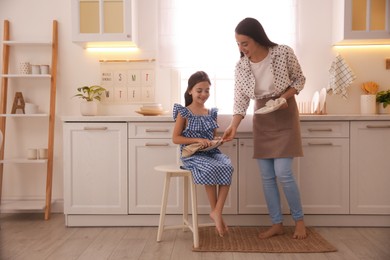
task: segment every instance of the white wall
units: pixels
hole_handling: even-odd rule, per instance
[[[327,86],[329,77],[328,71],[335,56],[338,53],[343,57],[354,72],[357,77],[353,83],[348,89],[348,99],[346,100],[339,95],[327,95],[327,112],[330,114],[360,114],[360,96],[363,92],[361,91],[360,86],[363,82],[374,81],[378,83],[381,90],[390,89],[390,70],[385,70],[385,59],[390,57],[390,47],[379,47],[339,48],[333,47],[332,36],[333,10],[332,1],[310,0],[298,0],[299,6],[298,10],[299,14],[298,43],[299,57],[303,70],[307,80],[305,88],[298,97],[298,101],[303,101],[310,100],[315,91]]]
[[[0,20],[8,19],[11,23],[11,39],[34,39],[51,38],[51,21],[54,19],[59,21],[59,37],[57,109],[57,120],[56,124],[53,198],[63,199],[62,174],[62,123],[60,119],[62,115],[79,115],[79,100],[70,98],[75,94],[76,88],[85,85],[100,84],[98,59],[105,57],[88,53],[78,45],[73,43],[71,37],[71,0],[0,0]],[[305,88],[298,97],[299,101],[310,100],[315,91],[327,86],[328,82],[328,71],[336,52],[340,53],[350,65],[358,77],[349,90],[349,100],[344,100],[339,96],[328,96],[328,113],[347,114],[359,113],[360,83],[367,81],[376,81],[384,89],[390,89],[390,70],[385,70],[384,59],[390,57],[390,48],[381,48],[347,49],[337,50],[332,47],[332,1],[314,0],[298,0],[299,5],[298,54],[304,73],[307,78],[307,83]],[[157,42],[157,6],[158,0],[140,0],[139,3],[140,13],[139,44],[144,51],[138,56],[148,58],[156,58]],[[3,198],[22,197],[44,197],[44,189],[36,174],[20,175],[23,169],[15,168],[17,177],[10,178],[5,173],[3,187]],[[158,69],[157,76],[156,96],[158,101],[166,107],[171,107],[173,100],[177,99],[176,90],[171,88],[171,71],[164,69]],[[102,107],[101,114],[124,114],[134,110],[136,106],[116,106]],[[15,189],[19,184],[21,177],[27,182],[29,186]],[[121,58],[139,58],[130,55],[126,55]],[[3,34],[3,28],[1,23],[0,33]]]

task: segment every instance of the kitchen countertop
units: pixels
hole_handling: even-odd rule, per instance
[[[62,116],[61,120],[65,122],[174,122],[172,117],[169,113],[169,115],[152,116],[132,115],[113,115],[91,116]],[[378,121],[386,121],[390,120],[390,114],[377,114],[373,115],[351,114],[334,114],[332,115],[300,115],[300,120],[303,121],[369,121],[373,120]],[[224,121],[230,123],[231,115],[218,115],[219,121]],[[249,115],[243,120],[250,122],[252,117],[253,116]]]
[[[174,122],[171,114],[168,114],[156,116],[146,116],[135,114],[131,115],[122,115],[90,116],[65,116],[61,117],[62,121],[69,123],[81,123],[92,122],[96,123],[119,122],[124,122],[122,123],[131,122]],[[390,121],[390,114],[363,115],[359,114],[344,114],[322,115],[305,115],[301,114],[300,117],[301,122],[322,121]],[[237,131],[241,134],[248,133],[252,133],[252,115],[247,115],[241,122],[239,126]],[[220,114],[218,117],[219,131],[224,131],[229,125],[231,121],[232,115]]]

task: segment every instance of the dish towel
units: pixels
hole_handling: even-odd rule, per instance
[[[216,140],[212,140],[211,143],[212,144],[208,147],[204,148],[203,147],[201,143],[195,143],[188,145],[184,146],[182,152],[182,157],[188,157],[194,154],[195,152],[200,151],[207,151],[213,149],[222,145],[222,140],[220,139]]]
[[[331,66],[329,70],[330,76],[330,80],[328,88],[328,92],[333,90],[333,94],[341,94],[344,99],[347,99],[348,95],[347,94],[347,89],[352,83],[356,78],[356,77],[352,70],[341,56],[342,55],[337,55]]]

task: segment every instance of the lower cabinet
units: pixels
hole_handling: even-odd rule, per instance
[[[127,214],[128,209],[127,196],[127,123],[64,123],[63,127],[64,153],[64,214]]]
[[[179,163],[179,145],[172,143],[172,137],[173,123],[155,123],[129,123],[128,153],[129,171],[129,190],[128,194],[129,198],[129,214],[160,214],[165,174],[155,170],[154,167],[158,165],[171,164]],[[170,185],[170,193],[168,198],[167,211],[168,214],[177,214],[182,212],[182,182],[181,178],[172,178]]]
[[[351,187],[351,214],[390,214],[390,194],[389,190],[390,178],[390,121],[357,121],[351,123],[351,171],[350,175]]]
[[[65,122],[63,126],[64,168],[64,212],[70,225],[115,225],[114,218],[121,219],[120,225],[131,225],[133,220],[140,224],[155,223],[148,220],[152,216],[157,217],[160,211],[165,174],[154,170],[156,165],[180,163],[179,145],[172,143],[173,122]],[[321,219],[321,215],[338,215],[341,220],[356,215],[355,222],[358,226],[363,215],[387,218],[390,213],[390,199],[388,188],[390,181],[389,167],[390,141],[390,121],[336,121],[301,121],[301,128],[304,157],[294,159],[293,169],[300,191],[303,208],[306,215],[319,216],[319,223],[337,223]],[[223,144],[220,148],[222,152],[229,156],[235,169],[229,195],[225,204],[224,213],[238,218],[242,215],[267,215],[268,211],[263,193],[261,174],[256,161],[253,157],[253,140],[250,135],[242,135],[230,142]],[[183,205],[182,178],[172,178],[167,210],[167,214],[181,214]],[[198,208],[200,214],[209,214],[210,206],[203,186],[198,185]],[[284,195],[281,195],[283,214],[290,214]],[[379,219],[383,225],[387,225],[386,219]],[[93,222],[88,222],[92,216],[96,217]]]
[[[302,136],[302,141],[304,156],[295,159],[294,173],[300,190],[302,206],[305,214],[349,214],[349,122],[301,122]]]

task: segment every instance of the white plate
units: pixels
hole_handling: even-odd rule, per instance
[[[316,91],[313,96],[311,106],[311,113],[316,113],[318,111],[319,101],[319,93],[320,92]]]
[[[141,114],[145,116],[155,116],[164,114],[168,112],[169,111],[134,111],[137,113]]]
[[[325,109],[325,105],[327,92],[326,88],[322,88],[319,95],[319,101],[320,107],[319,109],[320,113],[326,112],[323,110]]]
[[[283,105],[286,103],[285,98],[284,101],[272,106],[265,106],[255,111],[255,114],[265,114],[270,113],[277,110]]]

